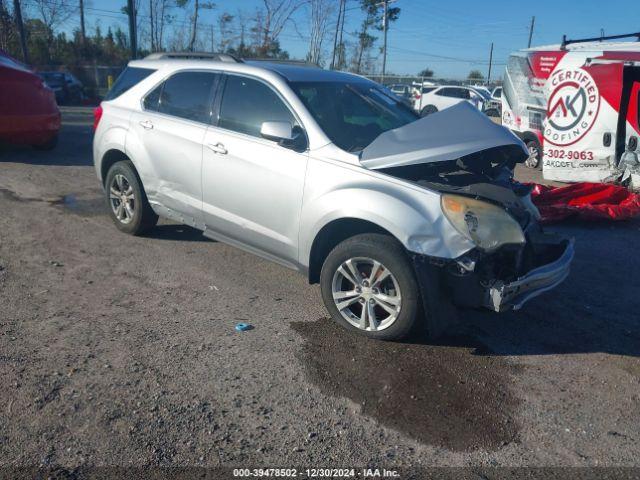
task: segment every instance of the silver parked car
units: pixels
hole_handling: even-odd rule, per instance
[[[139,235],[154,227],[160,215],[199,229],[208,237],[223,241],[305,274],[311,283],[320,283],[323,300],[333,319],[346,328],[379,339],[401,339],[421,327],[434,336],[446,326],[452,307],[484,307],[496,311],[519,308],[529,299],[558,285],[568,274],[573,254],[573,241],[544,233],[537,223],[538,212],[529,199],[530,188],[512,181],[513,167],[528,157],[521,140],[465,102],[423,119],[379,85],[359,76],[299,65],[239,60],[225,55],[157,54],[130,63],[96,112],[96,129],[93,147],[94,163],[116,226],[126,233]]]

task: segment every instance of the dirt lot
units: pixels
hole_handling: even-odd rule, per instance
[[[404,466],[409,472],[423,466],[636,466],[640,457],[640,254],[640,223],[571,224],[553,228],[576,237],[577,252],[572,275],[560,288],[528,304],[522,312],[500,315],[464,313],[462,324],[437,343],[391,344],[352,337],[329,322],[317,288],[295,273],[204,237],[187,227],[163,222],[148,238],[134,238],[117,232],[107,215],[92,165],[90,114],[87,109],[66,109],[60,145],[51,153],[24,148],[4,148],[0,159],[0,466],[63,465],[287,467]],[[255,329],[239,334],[233,327],[239,320],[253,324]]]

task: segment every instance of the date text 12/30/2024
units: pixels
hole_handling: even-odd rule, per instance
[[[389,469],[367,468],[359,469],[349,468],[343,469],[321,468],[300,469],[276,468],[269,468],[247,469],[233,469],[233,477],[244,478],[264,477],[271,478],[392,478],[399,479],[400,475],[397,470]]]

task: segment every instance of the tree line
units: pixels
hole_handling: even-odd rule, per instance
[[[372,72],[377,70],[382,49],[381,40],[385,17],[388,28],[400,16],[400,8],[385,6],[382,0],[263,0],[261,5],[252,11],[241,8],[235,11],[225,10],[213,2],[201,0],[133,0],[137,43],[136,57],[158,51],[213,51],[233,54],[245,58],[266,58],[289,59],[291,54],[282,47],[283,43],[305,41],[308,45],[306,57],[299,59],[322,65],[357,72]],[[102,2],[96,8],[87,0],[0,0],[0,48],[18,59],[22,58],[15,7],[21,8],[29,63],[35,65],[74,65],[92,63],[119,66],[132,58],[131,41],[126,21],[129,12],[126,5],[119,10],[108,10]],[[291,33],[301,31],[302,22],[307,22],[306,35]],[[346,25],[357,25],[356,30],[350,31]],[[89,16],[94,20],[92,26],[86,23]]]

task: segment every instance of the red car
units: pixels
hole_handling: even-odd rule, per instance
[[[61,122],[60,112],[57,106],[54,92],[43,84],[42,79],[20,63],[0,50],[0,141],[15,144],[27,144],[39,149],[52,149],[56,145]]]

